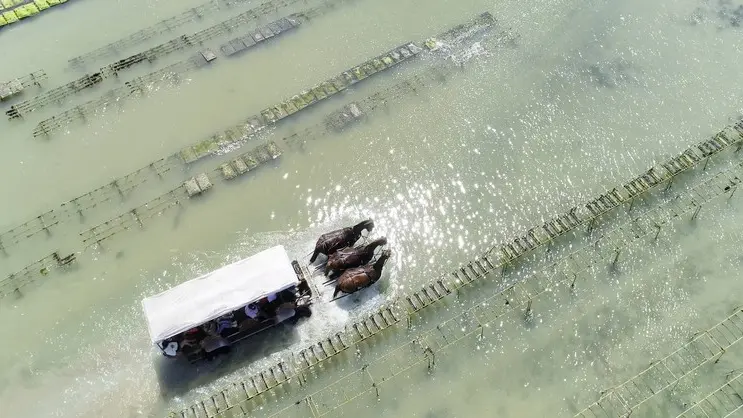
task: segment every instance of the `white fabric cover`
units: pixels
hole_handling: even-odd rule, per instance
[[[296,285],[299,281],[284,247],[279,245],[174,287],[159,294],[146,298],[142,302],[152,342],[157,343],[264,297],[271,293],[279,292]]]

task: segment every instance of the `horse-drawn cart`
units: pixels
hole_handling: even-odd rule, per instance
[[[284,246],[275,246],[250,257],[225,266],[153,296],[145,298],[142,302],[152,342],[157,345],[166,357],[184,357],[192,362],[229,351],[233,344],[284,322],[296,322],[299,318],[311,316],[311,306],[314,301],[312,286],[309,282],[309,272],[296,261],[290,261]]]

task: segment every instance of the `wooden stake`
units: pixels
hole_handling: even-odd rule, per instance
[[[122,191],[118,182],[118,180],[114,180],[111,184],[117,191],[122,199],[125,197],[123,191]]]
[[[427,346],[424,349],[424,356],[426,356],[428,360],[428,369],[430,373],[432,370],[435,366],[435,354],[431,348]]]
[[[85,220],[84,219],[84,216],[82,212],[82,210],[79,205],[78,202],[77,198],[70,201],[73,202],[78,213],[81,221]]]
[[[41,215],[37,217],[37,218],[41,224],[42,228],[47,234],[49,236],[51,236],[51,232],[50,232],[48,227],[45,223],[43,219],[43,215]]]
[[[589,234],[593,231],[594,227],[594,223],[596,218],[592,218],[589,222],[588,224],[587,233],[589,233]]]
[[[134,218],[138,223],[140,227],[143,227],[143,224],[141,219],[138,215],[136,209],[134,209],[130,212]]]
[[[725,349],[721,347],[722,350],[718,357],[714,362],[714,364],[717,364],[720,360],[722,356],[726,353],[726,351]]]
[[[692,216],[692,220],[696,219],[701,209],[701,205],[699,205]]]
[[[730,381],[730,377],[731,377],[733,373],[734,373],[741,369],[734,369],[732,370],[731,370],[726,374],[725,379],[726,383]]]

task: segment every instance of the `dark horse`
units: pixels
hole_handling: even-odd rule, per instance
[[[333,299],[341,291],[345,293],[350,294],[362,289],[370,286],[375,283],[380,279],[383,267],[387,260],[391,255],[391,250],[384,250],[374,264],[367,264],[363,266],[346,270],[339,278],[333,295]]]
[[[374,223],[370,218],[352,227],[348,227],[326,233],[320,236],[316,244],[310,263],[314,262],[319,254],[330,255],[341,248],[352,246],[361,236],[361,232],[364,230],[371,232],[374,227]]]
[[[340,271],[366,264],[373,258],[376,248],[387,244],[387,238],[381,237],[362,247],[349,247],[343,248],[331,254],[328,258],[325,268],[325,275],[332,271]]]

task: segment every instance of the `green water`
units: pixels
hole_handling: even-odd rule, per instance
[[[281,356],[304,347],[499,243],[510,240],[556,215],[638,175],[652,165],[713,134],[743,113],[740,62],[743,31],[735,11],[741,2],[556,0],[541,3],[359,0],[343,2],[287,35],[231,59],[220,54],[220,44],[270,21],[320,4],[311,0],[278,10],[204,44],[219,54],[211,65],[153,85],[144,96],[129,98],[45,138],[31,136],[37,123],[199,51],[196,46],[132,68],[94,87],[16,120],[0,122],[3,150],[0,154],[0,228],[8,230],[66,202],[234,125],[261,110],[402,43],[419,42],[489,10],[500,22],[493,34],[508,27],[519,39],[512,45],[479,38],[462,47],[478,53],[460,68],[412,93],[395,98],[356,125],[339,133],[324,130],[323,118],[341,106],[388,89],[439,64],[428,55],[385,72],[274,127],[230,154],[212,157],[188,167],[177,165],[162,178],[152,174],[123,200],[118,194],[44,232],[9,246],[0,259],[3,278],[53,251],[78,254],[74,268],[54,271],[0,302],[0,329],[6,337],[0,353],[0,415],[11,417],[107,417],[166,416],[257,370]],[[343,396],[322,388],[367,363],[382,367],[376,359],[497,290],[495,284],[474,289],[416,319],[412,330],[401,327],[324,366],[306,386],[285,388],[248,407],[253,415],[312,416],[303,398],[312,393],[327,416],[571,416],[597,399],[599,392],[634,376],[652,361],[680,347],[695,331],[713,326],[743,302],[743,288],[737,280],[741,263],[740,194],[705,205],[696,222],[680,221],[663,230],[658,240],[629,245],[617,269],[596,268],[575,295],[559,294],[535,304],[533,324],[504,320],[438,354],[432,372],[425,361],[371,391],[334,410]],[[310,321],[243,347],[232,357],[191,369],[168,364],[150,343],[140,304],[142,298],[273,245],[283,244],[294,258],[305,260],[318,234],[368,217],[376,221],[375,235],[386,235],[395,254],[378,285],[343,303],[329,303],[326,292]],[[96,2],[77,0],[1,30],[0,81],[43,69],[49,75],[41,88],[31,87],[3,109],[157,44],[204,29],[258,5],[245,3],[222,9],[75,70],[67,61],[201,4],[197,2]],[[87,249],[79,234],[167,192],[186,180],[270,139],[280,144],[282,157],[227,183],[214,174],[214,189]],[[657,395],[631,416],[674,416],[724,383],[725,373],[742,366],[736,344],[718,361],[678,384],[673,396]],[[741,158],[729,152],[672,189],[677,192]],[[581,234],[564,242],[557,253],[586,244]],[[526,276],[528,266],[509,272],[513,280]],[[533,264],[547,263],[540,251]],[[609,225],[627,220],[621,213]]]

